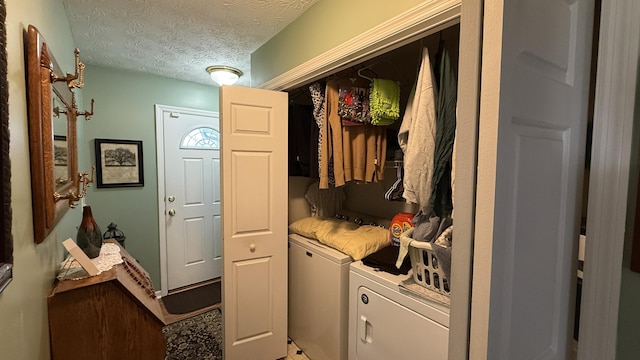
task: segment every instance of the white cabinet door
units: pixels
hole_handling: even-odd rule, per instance
[[[223,265],[222,287],[224,330],[224,358],[230,360],[257,359],[274,359],[285,357],[287,353],[287,251],[288,139],[287,93],[234,86],[223,86],[220,90],[222,146]]]
[[[594,0],[486,0],[484,14],[481,100],[480,104],[476,222],[471,316],[470,359],[567,359],[573,324],[577,253],[585,146],[594,4]]]

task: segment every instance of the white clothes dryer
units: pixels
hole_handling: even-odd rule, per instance
[[[376,270],[357,261],[350,264],[349,279],[349,336],[348,347],[350,360],[426,359],[433,360],[448,359],[449,306],[443,303],[410,295],[400,291],[400,283],[411,276],[411,272],[407,275],[396,275]]]

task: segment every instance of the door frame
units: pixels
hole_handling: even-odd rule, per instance
[[[158,186],[157,190],[158,198],[158,220],[160,259],[160,270],[161,284],[160,295],[165,297],[168,293],[168,277],[167,254],[167,246],[166,225],[165,216],[166,212],[165,193],[166,194],[164,172],[165,174],[164,159],[164,129],[163,114],[166,112],[172,112],[189,115],[218,117],[218,112],[186,108],[157,104],[155,104],[155,119],[157,166],[157,180]]]
[[[589,192],[588,226],[585,259],[580,328],[579,359],[615,358],[624,231],[624,216],[626,212],[631,144],[630,140],[634,107],[639,49],[640,33],[628,29],[640,29],[640,5],[636,0],[602,1],[598,67],[597,73],[592,158]],[[328,72],[340,70],[356,60],[363,61],[403,45],[438,30],[459,18],[462,11],[465,20],[461,25],[461,39],[465,35],[464,28],[468,25],[470,29],[482,25],[483,3],[476,0],[462,0],[462,9],[459,1],[441,1],[437,7],[431,2],[425,2],[262,84],[258,87],[274,90],[290,89],[320,78]],[[450,351],[449,359],[467,359],[470,315],[469,309],[470,297],[461,300],[459,295],[451,300],[450,343],[466,344],[463,350]],[[470,195],[475,197],[475,169],[456,167],[456,201]],[[456,274],[471,283],[471,272],[467,273],[472,261],[472,244],[454,250],[452,260],[457,266],[464,266],[463,274]],[[456,231],[461,231],[472,242],[474,216],[471,209],[464,209],[464,230],[458,220]],[[478,114],[472,101],[463,108],[469,114]],[[478,37],[470,43],[474,46],[481,46],[481,33],[477,31]],[[607,214],[617,214],[615,221],[600,221],[611,217]],[[463,285],[460,291],[453,291],[471,293]],[[475,157],[475,152],[467,151],[467,155]],[[608,107],[611,102],[620,105]],[[464,158],[459,152],[456,159]],[[470,133],[470,140],[477,141]]]
[[[580,326],[580,340],[578,346],[578,359],[614,359],[616,355],[619,307],[628,198],[634,112],[637,98],[638,60],[640,53],[640,3],[636,0],[602,0],[594,115],[587,223],[584,274]]]

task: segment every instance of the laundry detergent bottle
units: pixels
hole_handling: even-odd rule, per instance
[[[413,227],[413,225],[411,221],[413,217],[413,213],[400,212],[395,215],[392,219],[390,225],[390,234],[392,245],[396,246],[400,246],[400,235],[405,231]]]

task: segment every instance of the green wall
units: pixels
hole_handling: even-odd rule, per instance
[[[149,273],[156,290],[160,290],[160,258],[158,220],[158,199],[156,148],[155,117],[155,104],[211,111],[218,111],[218,88],[134,72],[120,70],[88,64],[85,71],[84,108],[89,109],[91,97],[95,99],[95,115],[87,123],[82,116],[78,122],[84,122],[84,138],[80,140],[80,147],[85,149],[89,156],[80,165],[80,170],[88,170],[95,162],[94,138],[111,139],[143,140],[144,187],[116,188],[98,188],[93,184],[88,193],[86,200],[102,232],[106,231],[109,223],[113,222],[126,234],[125,247],[142,265]]]
[[[633,236],[633,225],[629,224],[626,238],[624,259],[622,268],[621,279],[620,299],[618,317],[617,345],[616,352],[616,359],[622,360],[633,359],[637,358],[640,351],[639,325],[640,323],[640,274],[630,270],[631,241]],[[635,197],[629,196],[629,199],[635,199]],[[629,221],[633,222],[633,216]]]
[[[638,328],[640,323],[640,273],[632,272],[630,268],[630,260],[634,230],[634,223],[636,212],[640,210],[636,207],[635,200],[639,190],[637,186],[640,175],[640,125],[640,78],[640,60],[638,66],[638,78],[636,82],[636,96],[632,145],[629,187],[626,226],[625,242],[621,280],[620,299],[618,317],[617,346],[616,359],[623,360],[637,358],[640,351],[640,341]]]
[[[6,4],[7,14],[7,45],[8,57],[10,152],[12,170],[12,209],[13,257],[14,263],[13,280],[0,295],[0,357],[4,359],[49,359],[49,342],[46,298],[50,291],[58,265],[61,261],[63,253],[61,242],[74,234],[76,218],[79,214],[78,209],[69,211],[59,224],[42,244],[35,245],[32,224],[31,183],[29,160],[24,55],[24,32],[30,24],[36,26],[44,37],[62,69],[71,72],[74,66],[73,57],[74,46],[65,12],[60,0],[7,0]]]
[[[292,23],[254,52],[251,57],[251,80],[252,86],[256,87],[289,70],[343,43],[392,18],[420,4],[431,1],[411,0],[354,0],[350,1],[334,0],[320,0]]]

